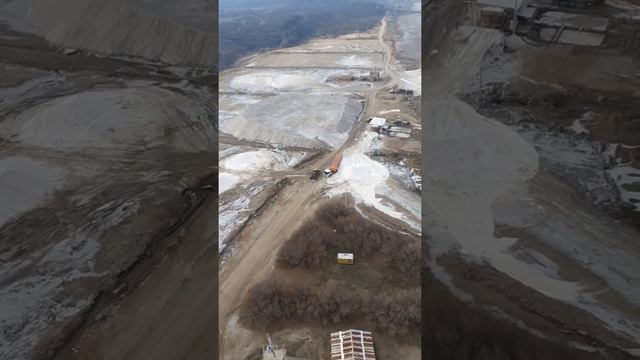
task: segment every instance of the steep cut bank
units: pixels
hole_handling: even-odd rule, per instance
[[[19,29],[25,30],[30,29],[37,34],[56,44],[68,47],[84,49],[106,55],[127,55],[174,64],[205,66],[215,66],[217,59],[217,24],[213,22],[209,23],[171,16],[172,7],[162,7],[162,2],[158,1],[157,7],[164,10],[168,14],[160,14],[144,7],[151,7],[141,2],[131,2],[91,0],[32,0],[25,6],[13,5],[14,13],[13,26]],[[206,11],[212,7],[212,1],[200,2],[190,1],[191,5]],[[5,3],[4,7],[12,6]]]

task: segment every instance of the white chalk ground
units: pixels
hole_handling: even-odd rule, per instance
[[[421,81],[422,77],[421,73],[421,69],[407,71],[401,74],[400,75],[402,83],[399,85],[403,88],[408,90],[412,90],[416,96],[421,96]]]
[[[563,165],[579,169],[587,162],[598,161],[589,147],[583,147],[581,142],[569,143],[571,151],[560,151],[552,139],[531,137],[525,142],[514,130],[479,115],[469,106],[456,99],[453,95],[479,90],[480,85],[477,75],[485,54],[500,50],[503,40],[501,34],[492,30],[461,27],[456,41],[466,44],[447,56],[446,68],[430,73],[428,94],[423,104],[423,111],[429,114],[423,125],[424,200],[423,221],[432,238],[430,244],[435,257],[452,250],[466,254],[467,258],[486,262],[525,285],[553,298],[561,300],[592,313],[611,329],[639,342],[640,327],[616,309],[596,299],[588,283],[567,281],[557,272],[563,264],[555,264],[549,258],[528,249],[525,257],[518,248],[511,248],[516,238],[495,238],[494,223],[529,229],[536,239],[590,271],[630,302],[636,304],[640,297],[637,258],[638,251],[633,231],[618,228],[606,220],[591,215],[579,207],[567,209],[560,204],[547,198],[548,194],[533,192],[531,179],[537,174],[538,155],[529,143],[551,142],[552,146],[540,145],[541,157],[556,156]],[[489,78],[506,82],[505,74],[518,74],[519,62],[512,56],[501,55],[508,61],[495,63],[484,62],[483,83]],[[441,279],[450,284],[448,276],[434,263],[434,268]],[[516,206],[504,206],[505,202],[514,202]],[[508,46],[518,48],[516,41]],[[453,94],[443,99],[441,94]]]
[[[340,59],[336,62],[337,64],[348,67],[362,67],[371,68],[375,67],[374,62],[369,58],[363,57],[356,55],[348,55],[350,56],[345,56]]]
[[[259,172],[265,170],[281,171],[286,170],[298,164],[304,155],[304,152],[295,154],[290,156],[286,152],[262,149],[244,152],[232,155],[220,162],[220,166],[225,169],[237,172]]]
[[[568,129],[573,130],[576,134],[588,133],[588,129],[583,125],[583,121],[588,122],[592,120],[593,114],[592,112],[588,112],[584,114],[583,114],[582,118],[579,119],[575,119],[571,126],[568,127]]]
[[[219,215],[218,219],[219,223],[219,237],[218,242],[220,254],[227,248],[229,241],[234,233],[239,230],[253,213],[251,206],[251,200],[264,189],[263,186],[258,185],[256,186],[248,186],[239,197],[227,203],[223,203],[219,205]]]
[[[31,258],[0,264],[0,278],[7,283],[0,290],[0,330],[4,336],[0,337],[0,353],[3,359],[26,359],[44,335],[69,318],[87,310],[93,300],[91,296],[79,300],[65,296],[66,289],[74,280],[91,279],[98,281],[101,274],[94,271],[94,258],[100,248],[99,241],[105,231],[120,224],[128,218],[136,214],[140,206],[136,199],[120,204],[106,204],[94,214],[100,221],[85,224],[70,232],[67,238],[60,242],[48,246],[36,253]],[[18,277],[21,273],[32,267],[40,269],[35,275],[28,277]]]
[[[236,175],[225,172],[220,172],[218,178],[219,176],[219,194],[221,194],[232,188],[240,182],[240,177]]]
[[[251,206],[253,201],[265,187],[260,182],[273,181],[271,171],[286,171],[297,165],[309,154],[303,151],[289,151],[265,149],[242,151],[248,148],[238,147],[231,147],[220,152],[219,195],[232,190],[242,189],[224,198],[219,202],[219,237],[218,242],[220,254],[225,250],[232,235],[246,222],[253,212]],[[249,183],[258,177],[262,179],[256,183]]]
[[[640,212],[640,191],[633,191],[626,187],[633,186],[640,188],[640,169],[637,169],[630,166],[620,165],[608,171],[611,177],[616,181],[622,200],[634,207],[636,212]]]
[[[260,141],[272,144],[281,144],[287,146],[296,146],[310,148],[338,148],[347,138],[350,130],[355,122],[359,120],[359,116],[363,106],[361,99],[341,93],[299,93],[298,92],[257,98],[258,102],[253,103],[228,101],[226,96],[221,96],[221,109],[224,113],[220,123],[220,131],[239,138]]]
[[[413,229],[417,231],[421,230],[420,217],[420,197],[403,194],[406,190],[399,188],[392,192],[389,188],[390,172],[384,165],[369,158],[366,153],[381,145],[377,133],[365,132],[357,143],[345,151],[338,172],[329,178],[327,182],[330,188],[326,193],[331,196],[349,193],[358,201],[374,208],[389,216],[403,221]],[[384,196],[395,203],[395,205],[382,197]]]
[[[62,188],[64,181],[64,174],[62,170],[58,168],[41,161],[19,156],[14,157],[0,158],[0,227],[5,224],[8,220],[26,211],[43,204],[54,191]]]
[[[390,110],[381,111],[377,114],[382,115],[390,113],[399,112],[400,112],[400,109],[394,109]]]
[[[349,84],[341,85],[328,82],[332,77],[348,77],[361,78],[369,75],[369,71],[355,69],[351,70],[335,69],[336,70],[320,69],[315,69],[293,70],[286,69],[278,70],[269,70],[255,69],[257,70],[243,71],[235,75],[230,79],[223,77],[222,81],[225,89],[235,90],[250,94],[261,93],[294,92],[305,91],[309,90],[314,91],[320,91],[324,90],[335,91],[337,87],[347,88],[355,85]]]
[[[213,123],[199,120],[209,118],[206,110],[194,101],[184,96],[163,89],[148,87],[92,91],[62,97],[38,105],[0,123],[0,136],[12,141],[36,146],[66,150],[82,148],[108,148],[119,149],[130,146],[149,148],[167,143],[167,131],[171,132],[171,144],[177,149],[188,151],[201,151],[210,147],[215,133]]]
[[[434,238],[431,249],[437,254],[456,249],[470,258],[485,261],[503,273],[549,297],[570,303],[592,313],[612,329],[637,339],[637,325],[621,321],[621,315],[592,296],[582,283],[564,280],[553,269],[558,266],[539,266],[523,260],[511,247],[517,239],[494,237],[494,224],[497,220],[494,206],[497,201],[527,193],[528,182],[537,172],[538,156],[535,150],[514,131],[503,125],[479,115],[468,105],[456,99],[436,99],[428,98],[423,109],[431,114],[423,126],[424,156],[423,194],[427,215],[425,225],[429,228],[444,227],[447,235]],[[611,254],[605,245],[594,241],[597,235],[602,241],[614,235],[604,227],[596,229],[594,222],[591,229],[578,233],[569,222],[583,219],[579,217],[559,221],[547,220],[543,227],[532,225],[532,229],[541,229],[540,239],[577,259],[631,301],[638,298],[636,290],[630,290],[628,285],[638,282],[628,277],[635,272],[632,257],[634,252]],[[523,211],[522,205],[501,211],[499,215],[501,222],[509,221],[512,226],[531,226],[538,218]],[[598,267],[593,262],[597,253],[598,257]]]
[[[259,71],[252,73],[244,74],[234,77],[230,83],[231,88],[254,93],[259,92],[290,91],[299,91],[309,89],[321,85],[322,77],[316,73],[299,71],[293,72],[271,71]]]
[[[518,261],[508,251],[514,240],[506,238],[497,239],[493,235],[494,222],[491,213],[491,204],[495,199],[534,176],[538,165],[538,157],[534,149],[514,132],[502,124],[484,118],[468,105],[456,99],[427,99],[425,108],[431,115],[423,125],[424,153],[423,195],[426,204],[446,222],[462,254],[470,254],[487,261],[499,270],[511,276],[519,281],[552,297],[566,300],[574,297],[579,288],[576,284],[548,278],[545,274],[537,272],[525,263]]]

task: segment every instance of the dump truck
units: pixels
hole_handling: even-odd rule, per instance
[[[326,176],[330,176],[337,172],[342,159],[342,153],[338,153],[333,159],[329,167],[324,170],[324,172]]]

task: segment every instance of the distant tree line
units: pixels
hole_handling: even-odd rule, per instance
[[[259,8],[255,2],[247,2],[246,7],[241,7],[228,5],[225,11],[225,5],[221,3],[220,23],[219,64],[221,69],[230,68],[240,57],[253,53],[270,49],[298,45],[316,36],[329,36],[367,30],[375,26],[385,13],[385,7],[371,0],[325,0],[321,1],[299,0],[278,0],[273,2],[261,3]]]

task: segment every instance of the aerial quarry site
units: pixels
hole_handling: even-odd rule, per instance
[[[218,24],[214,0],[0,0],[0,360],[135,359],[315,360],[520,359],[633,360],[640,355],[640,0],[423,0],[375,0],[384,6],[365,30],[313,37],[264,50],[231,49],[241,58],[218,74]],[[274,13],[268,7],[251,19]]]
[[[188,0],[178,4],[173,1],[34,0],[16,1],[0,0],[0,360],[49,359],[202,359],[216,355],[215,341],[209,341],[216,317],[214,301],[218,285],[212,280],[217,270],[216,232],[217,200],[215,193],[217,146],[216,61],[217,19],[209,15],[215,11],[214,1]]]
[[[219,241],[220,263],[219,285],[220,359],[346,359],[364,352],[368,359],[420,359],[421,119],[421,3],[414,1],[389,1],[387,15],[369,31],[311,40],[300,45],[246,56],[233,68],[220,72],[219,115],[220,138],[219,167]]]
[[[640,2],[633,0],[575,1],[525,1],[477,0],[469,2],[432,0],[425,4],[423,24],[423,40],[423,159],[422,226],[428,271],[459,297],[515,324],[513,332],[524,330],[547,342],[568,344],[572,351],[560,357],[547,345],[528,349],[528,358],[629,359],[640,357],[640,109],[638,99],[640,92]],[[422,316],[425,339],[437,339],[439,328],[430,327],[437,303],[429,296],[424,301]],[[428,340],[423,340],[422,354],[430,354]],[[495,353],[487,358],[508,358]]]

